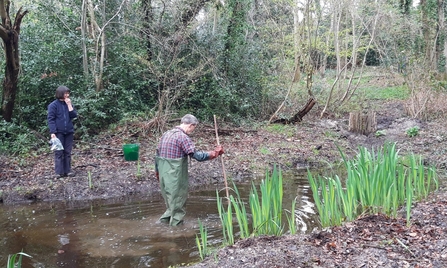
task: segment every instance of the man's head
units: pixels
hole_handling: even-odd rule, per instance
[[[185,134],[191,134],[194,130],[196,126],[199,122],[197,118],[194,116],[190,114],[186,114],[186,115],[182,117],[181,121],[181,125],[182,129],[187,133]]]

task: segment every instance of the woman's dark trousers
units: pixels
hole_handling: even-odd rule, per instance
[[[57,137],[61,142],[64,148],[63,150],[56,150],[55,153],[55,172],[60,175],[67,175],[70,171],[71,173],[71,154],[73,145],[74,133],[64,134],[57,133],[56,135]]]

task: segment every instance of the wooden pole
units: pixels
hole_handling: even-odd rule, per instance
[[[228,189],[226,174],[224,164],[223,155],[221,155],[221,161],[223,174],[225,186],[226,194],[229,205],[230,204],[229,193],[229,187]],[[215,135],[216,134],[217,145],[220,145],[218,134],[218,130],[217,125],[216,115],[214,115]]]

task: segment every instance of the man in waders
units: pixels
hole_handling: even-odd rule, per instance
[[[204,161],[213,159],[224,153],[222,146],[218,145],[213,151],[206,152],[200,151],[196,151],[194,144],[188,135],[192,133],[199,122],[195,116],[188,114],[181,119],[181,124],[163,134],[159,143],[155,160],[156,168],[156,175],[160,182],[161,192],[166,204],[167,209],[160,219],[160,222],[169,223],[172,227],[181,223],[186,213],[185,206],[188,193],[188,156],[198,161]]]

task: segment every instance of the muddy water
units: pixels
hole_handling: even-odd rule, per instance
[[[221,246],[222,234],[216,204],[216,186],[210,188],[190,192],[188,200],[185,224],[179,227],[171,227],[157,222],[159,216],[164,212],[165,207],[160,195],[148,200],[139,198],[75,203],[75,202],[44,203],[8,206],[0,205],[0,266],[5,266],[8,255],[22,250],[34,258],[24,258],[24,267],[165,267],[178,264],[194,262],[199,260],[195,237],[198,232],[198,218],[207,227],[209,244]],[[295,214],[300,231],[304,233],[311,231],[316,225],[316,219],[310,191],[305,177],[300,174],[284,175],[284,209],[290,210],[292,199],[297,198]],[[251,187],[249,183],[238,187],[242,197],[247,197]],[[225,195],[225,191],[221,191],[221,196]]]

